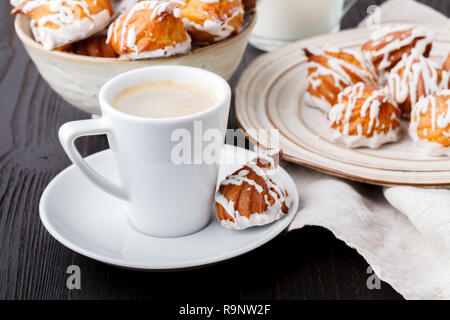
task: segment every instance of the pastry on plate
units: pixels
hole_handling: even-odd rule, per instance
[[[128,11],[120,15],[110,26],[108,30],[108,34],[107,43],[113,48],[116,53],[125,58],[134,59],[165,57],[188,52],[191,47],[191,39],[184,26],[180,14],[180,7],[178,3],[152,0],[153,1],[142,1],[137,3]]]
[[[401,61],[392,69],[387,78],[387,85],[391,95],[397,103],[404,115],[408,117],[411,111],[411,107],[416,104],[420,97],[426,96],[448,88],[449,77],[447,72],[442,71],[440,67],[430,59],[423,56],[414,50],[409,56],[405,54]]]
[[[184,22],[194,42],[198,44],[205,44],[215,42],[226,38],[233,34],[238,33],[240,27],[244,21],[244,9],[241,0],[189,0],[185,6],[183,6],[181,14]]]
[[[365,57],[373,63],[378,73],[382,73],[386,71],[390,71],[402,58],[404,54],[409,54],[414,49],[427,58],[432,48],[433,33],[422,27],[414,27],[403,25],[386,27],[374,32],[371,36],[369,40],[362,45],[361,49]]]
[[[333,139],[337,142],[351,148],[364,147],[377,148],[383,144],[399,140],[400,136],[400,111],[395,102],[389,96],[386,90],[362,83],[359,83],[355,85],[347,87],[343,92],[339,94],[337,102],[331,109],[328,115],[329,124],[333,135]]]
[[[327,113],[335,101],[339,93],[348,86],[360,82],[364,82],[375,85],[377,81],[374,69],[371,64],[367,62],[359,52],[348,50],[309,48],[304,48],[304,52],[308,60],[307,66],[308,72],[308,87],[304,94],[305,102],[310,106],[318,108]]]
[[[12,12],[13,14],[20,13],[27,15],[31,20],[31,27],[35,40],[41,43],[45,49],[50,50],[84,39],[102,30],[107,27],[113,14],[113,11],[109,0],[27,0],[18,5]]]
[[[114,51],[110,45],[106,41],[106,35],[101,35],[99,36],[94,36],[84,40],[82,40],[72,44],[70,52],[71,51],[76,54],[94,57],[111,58],[117,58],[118,56]]]
[[[285,216],[288,212],[290,204],[290,199],[282,181],[277,172],[278,167],[276,161],[280,154],[267,152],[259,155],[229,176],[221,182],[215,197],[217,213],[217,216],[221,224],[226,228],[240,230],[250,227],[264,225],[275,221]]]
[[[418,149],[427,154],[433,156],[450,156],[450,90],[444,90],[437,93],[421,98],[418,103],[414,105],[411,114],[409,133],[411,137]]]

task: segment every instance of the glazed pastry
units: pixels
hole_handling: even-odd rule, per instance
[[[402,111],[403,114],[408,117],[411,111],[411,106],[417,103],[420,97],[429,95],[448,88],[449,77],[447,72],[443,72],[434,62],[415,51],[413,51],[409,56],[405,54],[402,60],[393,68],[388,77],[387,85],[392,96]]]
[[[405,53],[408,54],[414,49],[422,55],[428,57],[432,47],[432,33],[421,27],[414,27],[401,25],[396,27],[387,27],[373,33],[368,41],[364,43],[361,49],[366,59],[371,61],[375,67],[378,73],[382,74],[385,71],[390,71],[402,58]]]
[[[76,54],[95,57],[112,58],[117,58],[118,56],[114,51],[110,45],[106,41],[106,36],[96,36],[74,43],[71,47],[71,51]]]
[[[260,155],[226,178],[220,185],[215,197],[217,213],[217,216],[221,224],[226,228],[240,230],[250,227],[264,225],[275,221],[285,216],[288,212],[290,204],[290,199],[280,178],[277,172],[278,168],[275,163],[274,156],[278,156],[278,153],[268,153]]]
[[[112,8],[109,0],[28,0],[21,3],[12,13],[21,13],[26,15],[31,18],[31,27],[35,40],[41,43],[45,49],[50,50],[88,37],[107,27],[113,14]]]
[[[337,103],[331,109],[328,116],[329,124],[332,131],[334,140],[350,148],[364,147],[377,148],[382,144],[397,141],[400,137],[400,124],[399,119],[400,115],[400,111],[395,102],[390,98],[386,91],[363,83],[359,83],[355,85],[347,87],[343,92],[339,94]]]
[[[442,156],[440,155],[450,156],[450,90],[444,90],[437,93],[421,98],[418,103],[414,105],[411,114],[411,120],[409,130],[409,134],[419,150],[433,156]]]
[[[137,3],[128,11],[117,18],[109,27],[107,42],[114,50],[118,54],[125,58],[136,59],[161,57],[165,57],[188,52],[191,47],[191,39],[184,26],[180,14],[180,8],[178,4],[171,2],[166,2],[153,0],[151,1],[142,1]]]
[[[304,51],[308,59],[307,67],[308,69],[308,87],[304,95],[305,102],[310,106],[318,108],[327,113],[331,108],[340,92],[348,86],[360,82],[366,82],[370,84],[375,84],[377,80],[373,67],[365,61],[362,55],[357,51],[330,49],[325,50],[317,48],[305,48]]]
[[[110,0],[113,8],[114,14],[115,17],[127,11],[133,7],[137,2],[142,1],[140,0]]]
[[[194,42],[198,44],[204,44],[218,41],[226,38],[233,34],[237,33],[244,20],[244,9],[241,0],[189,0],[186,5],[182,9],[182,18]]]

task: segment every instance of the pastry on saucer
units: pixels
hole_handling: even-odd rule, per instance
[[[362,55],[358,51],[330,49],[306,48],[303,49],[308,60],[307,66],[308,70],[308,87],[304,95],[305,102],[310,106],[318,108],[327,113],[331,108],[340,92],[348,86],[360,82],[366,82],[374,85],[377,81],[374,69],[371,64],[366,62]]]
[[[153,0],[138,2],[128,11],[120,15],[109,27],[107,42],[121,58],[137,59],[161,57],[165,57],[188,52],[191,47],[191,39],[184,26],[180,14],[181,12],[179,4],[172,2],[166,2]]]
[[[31,27],[35,40],[41,43],[45,49],[50,50],[84,39],[106,28],[113,14],[113,11],[109,0],[28,0],[23,2],[12,11],[12,14],[21,13],[27,15],[31,20]]]
[[[339,94],[337,102],[331,109],[328,115],[329,123],[335,141],[346,146],[351,148],[364,147],[377,148],[383,144],[399,140],[400,136],[400,110],[385,90],[369,85],[363,83],[359,83],[355,85],[347,87],[343,92]]]
[[[404,54],[408,54],[414,49],[422,55],[428,57],[432,47],[433,33],[422,27],[414,27],[403,25],[393,27],[389,26],[374,32],[371,36],[369,40],[362,45],[361,49],[365,57],[373,63],[378,73],[382,73],[386,71],[390,71],[402,58]]]
[[[205,44],[219,41],[228,37],[233,34],[238,33],[240,27],[244,21],[244,9],[241,0],[189,0],[182,9],[182,18],[194,42],[198,44]]]
[[[414,51],[409,55],[405,54],[401,61],[392,69],[387,78],[387,85],[391,95],[397,103],[404,115],[408,117],[411,111],[411,107],[416,104],[420,97],[426,96],[437,92],[443,89],[447,89],[449,80],[448,72],[443,72],[437,64],[430,59],[423,56]]]
[[[274,157],[278,157],[279,153],[273,153],[267,152],[250,161],[241,168],[230,175],[221,183],[215,197],[217,213],[217,216],[221,224],[226,228],[240,230],[250,227],[264,225],[275,221],[285,216],[288,212],[290,204],[290,199],[286,191],[283,183],[277,173],[277,166]]]
[[[433,156],[450,156],[450,90],[444,90],[437,93],[421,98],[418,103],[414,105],[411,114],[409,133],[411,137],[418,149],[427,154]]]
[[[118,56],[114,51],[110,45],[106,41],[106,35],[101,35],[99,36],[94,36],[84,40],[73,43],[71,47],[71,51],[76,54],[94,57],[111,58],[117,58]]]

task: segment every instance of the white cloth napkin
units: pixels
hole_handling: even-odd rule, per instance
[[[323,227],[330,230],[336,237],[358,251],[372,267],[377,276],[388,283],[407,299],[450,299],[450,190],[431,190],[409,187],[400,187],[384,188],[342,180],[285,162],[284,166],[296,182],[300,196],[300,209],[289,230],[298,229],[308,225]],[[440,23],[448,23],[448,18],[428,7],[411,0],[390,0],[381,7],[381,22],[397,21],[400,16],[402,20]]]

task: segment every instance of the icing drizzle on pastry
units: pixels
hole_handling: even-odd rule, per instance
[[[449,79],[449,75],[446,71],[441,71],[437,64],[421,55],[418,51],[414,50],[410,55],[404,54],[402,59],[391,71],[389,75],[387,84],[391,94],[396,102],[400,104],[405,103],[409,96],[411,106],[416,104],[420,97],[418,94],[425,96],[432,94],[448,87]],[[419,81],[420,83],[422,92],[418,92],[419,88]]]
[[[90,8],[87,2],[83,0],[30,0],[22,3],[19,7],[19,11],[26,14],[42,6],[47,6],[51,14],[45,15],[37,20],[31,19],[31,25],[32,31],[36,40],[42,43],[43,47],[49,50],[79,40],[84,39],[106,27],[111,17],[110,11],[106,8],[95,15],[90,12]],[[70,7],[77,7],[81,8],[86,16],[79,21]],[[52,28],[47,26],[48,22],[58,28]]]
[[[422,27],[413,27],[406,25],[399,25],[397,26],[388,26],[372,33],[371,36],[370,42],[366,43],[362,48],[363,53],[366,58],[371,61],[381,57],[381,60],[378,66],[379,71],[389,68],[392,64],[391,57],[391,53],[404,47],[413,44],[416,40],[414,47],[422,55],[426,50],[427,46],[431,44],[433,37],[433,33]],[[400,37],[395,37],[394,34],[398,32],[402,33]],[[383,43],[384,41],[386,43],[378,49],[375,48]]]
[[[214,36],[214,41],[218,41],[222,40],[226,38],[235,31],[234,27],[229,23],[232,21],[239,15],[244,15],[245,11],[242,5],[237,5],[228,12],[226,12],[220,17],[214,17],[210,16],[201,24],[193,21],[183,16],[183,22],[190,33],[194,29],[205,32]],[[206,4],[216,4],[220,2],[220,0],[199,0]],[[224,0],[231,2],[235,0]],[[205,12],[206,16],[208,14]]]
[[[285,205],[288,209],[290,205],[290,199],[278,174],[277,169],[273,157],[268,153],[265,154],[258,154],[258,157],[250,161],[242,168],[231,175],[221,182],[220,186],[233,185],[242,187],[244,183],[254,188],[258,194],[263,194],[266,208],[263,212],[251,212],[249,217],[243,215],[237,210],[238,204],[228,199],[222,194],[220,189],[216,192],[215,201],[223,207],[229,217],[226,219],[220,219],[220,222],[227,228],[240,230],[248,227],[262,225],[275,221],[281,218],[286,214],[282,210]],[[248,177],[251,172],[255,174],[264,182],[263,186],[253,179]]]
[[[425,153],[434,156],[438,156],[443,155],[450,156],[450,90],[446,89],[434,94],[423,97],[414,106],[411,113],[411,120],[409,128],[409,133],[418,148]]]
[[[174,43],[173,45],[163,48],[151,51],[146,51],[140,52],[136,44],[137,38],[135,26],[134,24],[130,23],[140,10],[151,10],[150,20],[157,19],[161,21],[163,14],[168,13],[173,14],[173,17],[180,18],[181,11],[179,7],[174,7],[174,3],[169,1],[160,1],[152,0],[150,1],[141,1],[136,4],[127,12],[123,14],[108,28],[107,39],[107,43],[110,43],[112,36],[115,42],[117,42],[120,36],[119,46],[120,44],[120,50],[127,51],[129,48],[133,53],[123,54],[120,57],[135,59],[158,57],[167,56],[187,52],[191,47],[191,39],[188,34],[186,41],[181,43]]]
[[[395,102],[388,95],[385,89],[372,90],[363,83],[357,83],[356,85],[350,86],[339,94],[337,103],[333,106],[328,115],[329,123],[332,130],[334,139],[350,147],[354,147],[367,146],[372,148],[376,148],[385,143],[399,140],[400,125],[398,119],[400,112]],[[392,106],[393,110],[389,117],[384,119],[380,119],[381,109],[386,107],[388,104]],[[368,122],[367,127],[365,131],[362,123],[357,120],[364,117]],[[365,98],[364,97],[367,92],[371,92],[369,96]],[[354,130],[355,121],[357,122],[356,131]],[[355,120],[355,112],[359,113]]]

